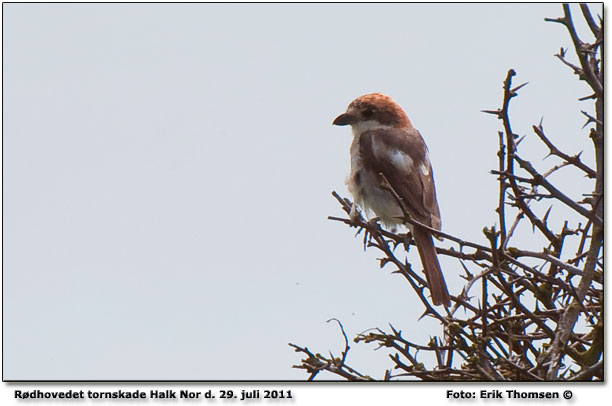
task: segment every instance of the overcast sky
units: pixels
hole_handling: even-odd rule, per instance
[[[315,352],[340,354],[345,343],[336,325],[326,323],[332,316],[342,321],[349,338],[368,328],[393,325],[417,343],[441,332],[437,322],[419,318],[423,307],[403,278],[378,269],[377,252],[364,252],[354,230],[325,218],[343,214],[330,191],[348,196],[344,181],[349,169],[350,130],[330,125],[355,97],[372,92],[387,93],[402,105],[427,142],[434,171],[444,231],[483,243],[482,228],[496,223],[497,181],[488,171],[496,168],[498,119],[479,110],[499,108],[507,69],[517,70],[516,84],[529,81],[510,109],[516,133],[528,135],[543,116],[546,130],[571,154],[585,149],[584,161],[593,163],[580,110],[590,106],[575,100],[589,92],[552,54],[572,44],[563,26],[543,21],[563,14],[558,4],[4,4],[4,179],[4,378],[12,380],[137,379],[306,379],[305,372],[290,368],[302,359],[286,343],[306,345]],[[391,362],[366,344],[351,346],[351,365],[381,378]],[[456,261],[441,258],[451,294],[460,292],[462,269]],[[530,137],[522,147],[532,149],[537,164],[548,152]]]

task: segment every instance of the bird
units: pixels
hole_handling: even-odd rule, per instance
[[[445,280],[438,259],[431,231],[424,227],[408,223],[405,219],[405,211],[412,220],[436,230],[441,230],[441,222],[434,181],[432,166],[429,159],[427,146],[419,131],[414,127],[405,112],[391,97],[378,93],[371,93],[359,97],[350,103],[346,111],[335,118],[332,124],[338,126],[350,125],[352,129],[353,139],[350,149],[351,170],[346,182],[355,202],[365,213],[374,212],[383,225],[394,231],[399,225],[407,226],[413,236],[423,267],[433,304],[449,306],[450,299]],[[354,203],[349,216],[353,219],[359,216]],[[389,186],[395,191],[396,196],[391,192]]]

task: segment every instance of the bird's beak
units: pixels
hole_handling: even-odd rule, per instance
[[[344,113],[335,118],[335,119],[332,124],[335,125],[343,126],[353,124],[357,121],[355,116],[351,115],[347,113]]]

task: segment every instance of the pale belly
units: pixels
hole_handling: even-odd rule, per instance
[[[361,169],[353,169],[347,180],[347,186],[355,201],[362,210],[368,219],[375,216],[380,218],[381,222],[387,226],[392,227],[403,223],[403,213],[397,201],[390,192],[381,188],[376,175],[368,171]]]

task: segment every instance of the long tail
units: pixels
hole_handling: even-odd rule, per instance
[[[413,234],[422,263],[434,305],[444,305],[448,306],[450,303],[450,299],[446,284],[441,270],[431,233],[423,228],[418,227],[414,227]]]

